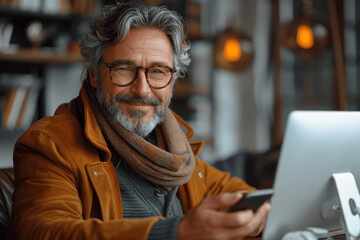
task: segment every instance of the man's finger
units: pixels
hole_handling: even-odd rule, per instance
[[[229,212],[217,211],[212,213],[212,217],[209,221],[209,225],[213,227],[228,228],[238,228],[248,224],[253,218],[255,213],[251,210],[243,210],[241,211],[233,212]]]
[[[254,236],[255,236],[259,234],[262,231],[266,221],[267,216],[270,210],[270,206],[269,202],[264,202],[256,212],[253,219],[248,223],[249,227],[249,228],[253,228],[253,231],[248,234]]]
[[[213,197],[205,198],[201,204],[202,209],[203,208],[206,208],[214,210],[217,210],[223,208],[230,207],[239,201],[243,196],[244,195],[240,192],[235,192],[231,193],[223,193]]]
[[[252,219],[246,224],[241,227],[237,228],[233,228],[227,232],[228,239],[237,239],[242,238],[245,236],[255,236],[259,234],[262,230],[264,226],[267,214],[268,214],[270,207],[269,203],[264,203],[256,212]]]

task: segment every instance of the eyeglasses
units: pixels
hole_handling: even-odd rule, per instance
[[[110,64],[100,60],[99,62],[109,68],[110,76],[113,83],[119,86],[123,86],[123,87],[131,85],[138,77],[139,69],[144,69],[147,82],[152,88],[159,89],[164,88],[169,85],[171,81],[176,70],[167,66],[162,66],[154,65],[147,68],[141,66],[135,67],[130,64],[122,63],[118,63]]]

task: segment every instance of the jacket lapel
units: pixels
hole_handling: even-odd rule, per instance
[[[196,165],[191,178],[188,183],[180,186],[179,185],[178,196],[182,204],[185,215],[191,208],[195,207],[202,199],[203,197],[203,191],[202,186],[204,186],[204,173],[203,169],[198,166],[198,164],[196,164]],[[197,142],[191,142],[190,145],[197,161],[197,157],[205,142],[203,141],[199,141]]]
[[[87,165],[86,168],[87,173],[95,191],[97,197],[99,201],[101,214],[104,221],[115,219],[123,218],[123,213],[121,203],[121,197],[119,185],[115,169],[111,162],[100,162]]]

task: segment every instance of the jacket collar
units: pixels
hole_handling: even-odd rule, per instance
[[[90,105],[89,98],[86,88],[86,82],[84,82],[80,91],[80,97],[83,104],[84,120],[84,130],[85,136],[93,145],[106,153],[106,161],[110,160],[110,152],[107,146],[107,144],[104,137],[98,124],[95,116],[92,110]]]

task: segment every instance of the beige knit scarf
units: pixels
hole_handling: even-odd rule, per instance
[[[116,122],[114,122],[107,112],[100,106],[95,98],[95,92],[92,88],[88,86],[88,93],[91,107],[103,133],[117,154],[135,171],[141,176],[151,182],[156,186],[162,189],[165,193],[169,192],[172,188],[187,183],[193,172],[195,165],[195,158],[188,141],[177,120],[169,109],[163,122],[155,128],[155,132],[157,141],[157,147],[136,134],[129,131]]]

